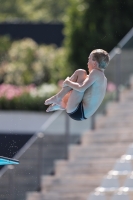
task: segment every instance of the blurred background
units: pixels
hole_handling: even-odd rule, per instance
[[[96,130],[99,125],[104,123],[105,118],[109,120],[108,114],[108,106],[110,101],[119,103],[120,99],[120,94],[126,90],[131,88],[131,79],[133,71],[132,67],[133,59],[133,14],[132,10],[133,4],[132,0],[123,1],[105,0],[67,0],[63,1],[59,0],[9,0],[0,0],[0,101],[0,156],[5,156],[20,159],[21,163],[19,166],[1,166],[0,175],[0,200],[22,200],[26,199],[45,200],[52,200],[55,195],[58,200],[66,200],[58,191],[45,198],[45,194],[39,197],[40,193],[25,197],[28,191],[43,191],[41,183],[41,175],[49,175],[53,176],[55,173],[55,160],[60,159],[69,160],[70,145],[81,144],[83,133]],[[77,122],[68,118],[65,112],[45,113],[47,107],[43,104],[45,100],[58,92],[61,88],[63,80],[77,69],[81,68],[87,70],[87,65],[88,57],[92,50],[98,48],[106,50],[110,55],[110,63],[105,72],[108,82],[106,95],[101,105],[98,110],[91,118],[81,122]],[[89,194],[93,189],[87,192],[81,192],[78,196],[73,196],[70,200],[78,199],[83,200],[87,198],[84,194]],[[44,177],[45,181],[51,183],[49,178]],[[106,116],[103,121],[103,116]],[[62,166],[66,165],[63,162]],[[81,193],[84,193],[83,197]]]

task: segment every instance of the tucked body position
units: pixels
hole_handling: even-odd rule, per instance
[[[84,69],[79,69],[74,72],[74,73],[71,77],[67,77],[63,83],[63,85],[61,91],[55,95],[45,101],[45,105],[51,105],[47,108],[46,112],[49,112],[57,110],[66,110],[67,113],[72,119],[77,120],[83,120],[88,118],[94,114],[102,102],[106,93],[107,83],[107,79],[105,76],[104,71],[108,65],[109,63],[109,54],[104,50],[100,49],[96,49],[91,52],[88,58],[88,63],[87,63],[89,75]]]

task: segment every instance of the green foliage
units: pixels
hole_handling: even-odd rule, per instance
[[[45,99],[43,98],[38,97],[34,98],[29,95],[30,94],[26,94],[24,95],[20,96],[22,97],[17,97],[10,100],[6,99],[5,97],[1,98],[0,99],[0,110],[28,110],[39,111],[43,111],[43,110],[45,111],[47,107],[44,104]]]
[[[10,48],[11,44],[11,42],[10,37],[5,35],[6,36],[0,36],[0,65],[3,59],[4,60],[5,59],[9,48]]]
[[[71,5],[68,9],[67,13],[68,18],[65,23],[66,26],[64,32],[66,36],[65,41],[65,45],[67,49],[68,55],[68,60],[74,68],[72,69],[82,68],[86,69],[86,65],[88,56],[93,49],[99,48],[104,49],[109,52],[113,47],[117,45],[117,44],[132,27],[133,11],[132,13],[133,1],[131,0],[123,1],[102,0],[96,1],[98,0],[71,0]]]
[[[0,0],[0,6],[1,4],[0,11],[0,21],[11,21],[16,20],[31,21],[54,22],[61,22],[64,20],[65,16],[65,11],[67,7],[69,4],[69,0],[61,1],[63,0],[55,0],[57,1],[51,0],[10,0],[12,1],[4,0]]]
[[[3,84],[1,85],[0,86],[0,110],[28,110],[41,111],[46,110],[47,106],[44,105],[45,100],[50,97],[56,94],[59,90],[59,89],[56,85],[52,84],[44,84],[38,87],[28,86],[21,87],[19,86],[9,85]]]
[[[0,9],[0,21],[3,21],[10,20],[8,21],[22,17],[21,7],[18,5],[18,0],[10,0],[12,1],[4,0],[0,0],[0,6],[1,4]]]
[[[61,79],[63,79],[71,73],[70,67],[67,67],[66,57],[66,53],[64,48],[63,47],[59,48],[53,45],[39,45],[31,39],[27,38],[22,40],[12,42],[11,46],[8,51],[5,59],[1,61],[0,72],[0,82],[3,82],[9,84],[21,85],[25,85],[33,83],[36,85],[40,85],[45,82],[47,82],[52,83],[52,82],[56,83]]]

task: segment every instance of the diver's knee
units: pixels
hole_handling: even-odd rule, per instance
[[[87,76],[87,72],[83,69],[79,69],[75,71],[77,72],[76,73],[78,77],[86,77]]]
[[[86,79],[87,75],[87,72],[86,71],[82,69],[77,69],[79,70],[76,70],[78,80],[77,78],[77,82],[83,83],[82,82]]]
[[[82,74],[80,73],[84,74],[87,74],[86,70],[82,69],[78,69],[74,72]]]

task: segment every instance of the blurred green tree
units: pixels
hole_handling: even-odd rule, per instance
[[[11,41],[9,36],[7,35],[3,36],[0,36],[0,64],[2,60],[5,59],[6,56],[9,48],[10,48],[11,45]]]
[[[66,37],[64,43],[67,49],[67,58],[74,70],[78,68],[82,68],[86,69],[87,59],[88,56],[93,49],[101,48],[106,50],[109,52],[113,47],[117,45],[117,44],[132,27],[133,15],[132,9],[133,5],[133,1],[131,0],[111,1],[113,0],[70,0],[71,3],[67,11],[67,19],[65,25],[64,33]]]
[[[36,85],[40,85],[46,82],[51,83],[57,83],[60,79],[64,79],[67,76],[71,74],[71,69],[67,65],[65,48],[62,47],[58,48],[54,45],[38,45],[36,42],[29,38],[28,38],[12,42],[10,48],[7,50],[6,55],[1,61],[0,66],[0,83],[3,83],[19,85],[25,85],[33,83]],[[5,40],[5,44],[8,43]],[[5,49],[6,49],[6,45],[5,45]],[[0,42],[1,44],[1,39]]]
[[[0,21],[8,21],[19,18],[22,18],[23,16],[21,9],[22,8],[18,6],[18,0],[10,0],[12,1],[4,0],[0,0],[0,6],[1,4],[0,9]]]
[[[6,0],[0,0],[0,21],[14,21],[12,20],[34,21],[51,22],[61,22],[64,20],[65,16],[65,11],[67,7],[69,4],[69,0],[61,1],[63,0],[59,0],[53,1],[55,0],[12,0],[10,1]]]

